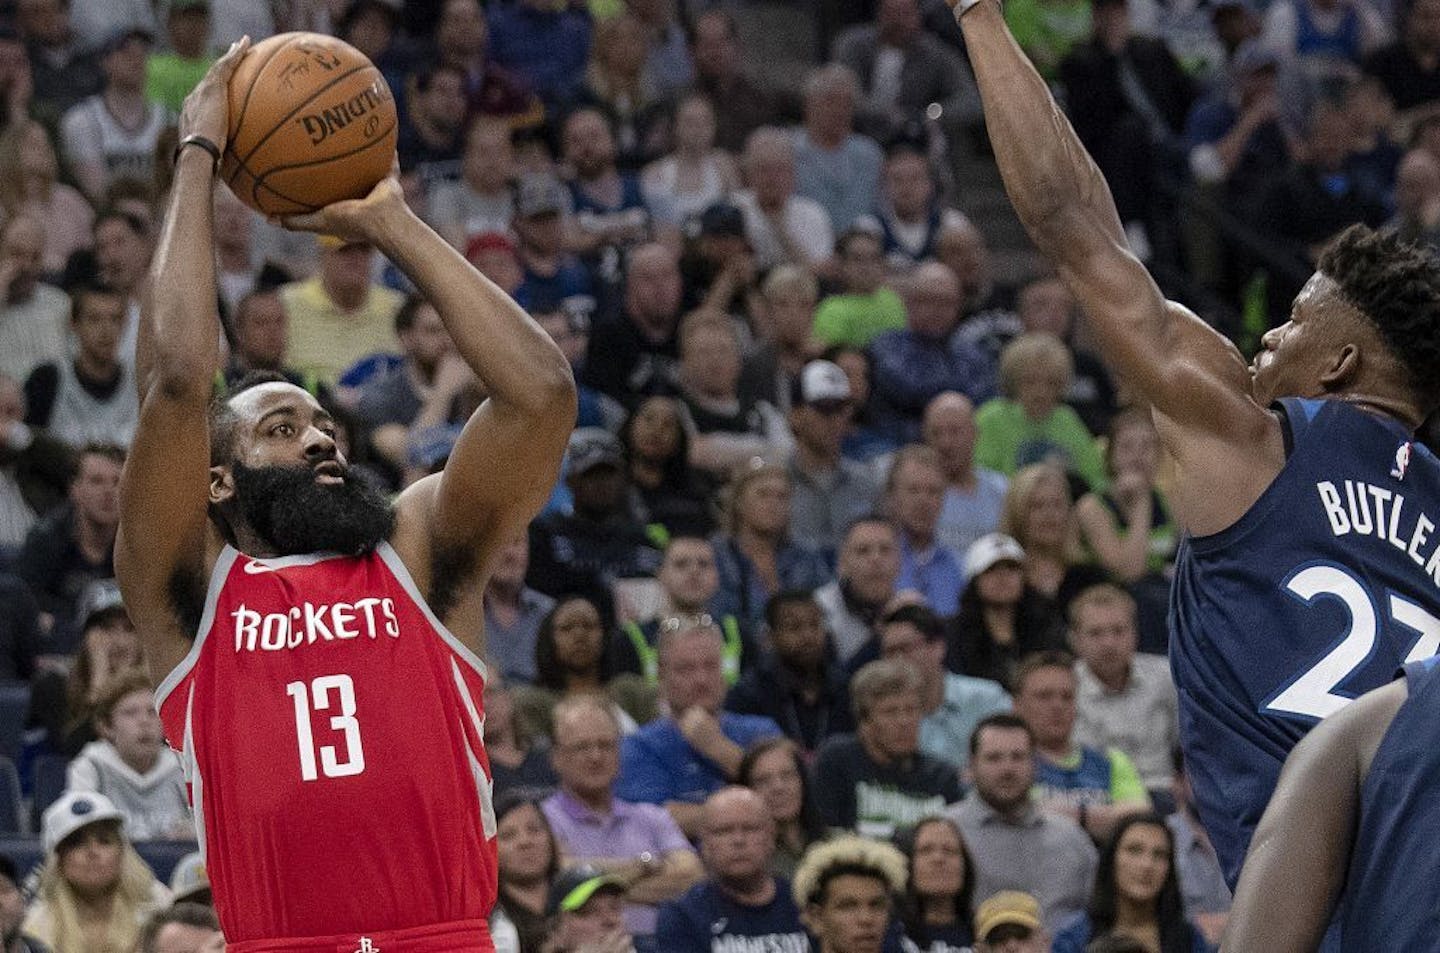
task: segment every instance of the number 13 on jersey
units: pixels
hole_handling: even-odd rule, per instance
[[[359,724],[355,717],[356,703],[353,682],[349,675],[337,674],[317,677],[309,682],[297,681],[289,683],[286,688],[294,703],[298,749],[302,779],[307,782],[318,780],[316,746],[311,723],[312,713],[332,710],[332,692],[338,695],[338,713],[330,717],[330,730],[343,733],[343,758],[335,745],[326,744],[319,747],[319,766],[327,779],[358,775],[364,771],[365,763]]]
[[[1364,663],[1372,655],[1381,626],[1375,601],[1360,580],[1338,566],[1323,564],[1309,566],[1295,573],[1283,586],[1287,591],[1309,605],[1324,597],[1339,599],[1349,614],[1349,626],[1338,643],[1301,675],[1280,691],[1264,707],[1264,711],[1280,714],[1294,714],[1322,720],[1347,705],[1353,698],[1335,691],[1336,687]],[[1408,599],[1392,592],[1387,594],[1386,605],[1390,619],[1416,636],[1402,663],[1422,660],[1440,652],[1440,618]]]

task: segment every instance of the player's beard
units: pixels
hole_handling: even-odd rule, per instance
[[[340,485],[318,485],[313,468],[277,465],[250,468],[237,461],[231,464],[239,512],[255,533],[283,556],[323,552],[357,555],[369,552],[392,533],[395,519],[392,505],[376,490],[347,468]]]

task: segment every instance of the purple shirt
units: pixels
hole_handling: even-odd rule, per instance
[[[646,850],[658,859],[675,850],[692,851],[690,843],[665,809],[656,805],[612,799],[610,814],[597,813],[562,789],[542,802],[542,809],[563,851],[571,858],[578,861],[593,858],[634,858]],[[654,934],[656,928],[657,908],[641,904],[626,904],[624,913],[627,929],[635,936]]]

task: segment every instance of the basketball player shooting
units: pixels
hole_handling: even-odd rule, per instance
[[[1286,754],[1316,722],[1390,679],[1401,663],[1433,655],[1440,642],[1440,468],[1433,454],[1411,440],[1413,431],[1440,402],[1440,263],[1434,255],[1356,225],[1329,244],[1283,325],[1265,334],[1260,352],[1249,366],[1232,344],[1181,305],[1167,300],[1130,250],[1106,182],[1008,30],[997,0],[952,0],[980,89],[991,142],[1010,198],[1033,241],[1079,298],[1109,363],[1152,408],[1164,445],[1176,462],[1175,508],[1189,535],[1179,554],[1171,606],[1171,660],[1180,700],[1181,737],[1200,812],[1232,887]]]
[[[308,393],[285,382],[266,381],[211,401],[219,361],[212,213],[216,161],[204,144],[181,148],[143,318],[138,375],[143,410],[124,478],[116,565],[128,607],[142,635],[168,740],[182,755],[220,920],[233,951],[491,951],[486,924],[496,891],[495,825],[482,734],[482,594],[493,553],[522,530],[550,492],[575,415],[575,388],[566,360],[541,328],[407,209],[396,180],[382,181],[365,199],[339,202],[285,225],[372,243],[405,272],[439,312],[458,350],[490,396],[467,422],[444,471],[415,483],[391,505],[354,478],[336,444],[333,420]],[[179,131],[223,149],[227,132],[226,83],[248,48],[243,40],[221,58],[184,104]]]

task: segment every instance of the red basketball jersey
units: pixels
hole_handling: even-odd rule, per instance
[[[197,639],[187,657],[160,685],[156,701],[169,743],[182,755],[200,842],[221,922],[232,951],[380,949],[376,935],[407,949],[491,950],[485,926],[498,886],[492,787],[483,738],[484,665],[432,614],[393,547],[384,544],[362,557],[312,555],[257,561],[227,546],[215,566]]]

